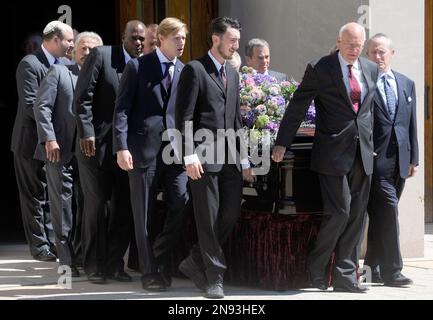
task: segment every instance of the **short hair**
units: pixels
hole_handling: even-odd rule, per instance
[[[131,20],[126,23],[125,28],[123,34],[124,36],[133,29],[136,29],[139,25],[143,26],[143,29],[146,30],[146,26],[145,25],[142,21],[138,20]]]
[[[361,25],[355,22],[350,22],[352,23],[348,23],[342,26],[339,31],[339,37],[341,38],[343,35],[346,30],[347,32],[348,27],[351,25],[357,25],[361,29],[363,33],[364,39],[366,39],[366,33],[365,28]]]
[[[240,67],[242,63],[241,58],[238,52],[236,50],[233,54],[231,59],[226,60],[226,62],[230,64],[236,71],[239,71]]]
[[[249,40],[247,44],[245,46],[245,55],[249,57],[252,57],[253,55],[253,51],[255,47],[265,47],[270,48],[268,42],[263,39],[256,38],[252,38],[254,39]]]
[[[387,40],[389,48],[393,48],[393,42],[391,38],[387,35],[383,33],[376,33],[375,35],[370,38],[367,42],[367,48],[371,41],[379,38],[383,38]]]
[[[165,37],[175,32],[177,32],[182,29],[184,29],[186,33],[188,33],[188,29],[186,24],[179,19],[172,17],[168,17],[164,19],[163,19],[157,27],[157,36],[161,35]]]
[[[43,31],[43,39],[44,41],[53,39],[56,36],[61,39],[63,39],[64,35],[63,34],[68,28],[72,28],[70,26],[60,21],[56,20],[49,22],[46,26]]]
[[[78,34],[75,39],[75,48],[77,47],[84,38],[90,38],[94,40],[98,43],[99,47],[103,45],[103,41],[102,39],[97,33],[89,31],[85,31]]]
[[[152,31],[156,32],[158,27],[158,24],[154,24],[155,23],[151,24],[147,24],[146,27],[148,30],[152,30]]]
[[[212,45],[212,35],[216,35],[219,37],[226,33],[227,29],[230,27],[236,29],[240,31],[242,30],[241,25],[238,20],[233,18],[227,17],[219,17],[214,19],[213,19],[209,27],[208,38],[209,44]]]

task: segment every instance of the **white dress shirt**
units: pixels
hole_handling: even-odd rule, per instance
[[[368,86],[362,73],[362,71],[360,67],[359,60],[357,60],[352,66],[352,73],[354,77],[355,77],[359,84],[361,89],[361,105],[364,100],[364,99],[367,94],[368,90]],[[343,80],[346,87],[347,93],[350,98],[349,70],[348,65],[350,65],[342,56],[340,52],[339,51],[338,56],[343,76]]]

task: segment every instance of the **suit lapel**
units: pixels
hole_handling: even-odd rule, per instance
[[[359,63],[364,79],[367,84],[367,91],[364,96],[365,96],[364,100],[361,105],[360,108],[359,112],[363,111],[365,102],[370,99],[368,99],[368,97],[370,93],[374,91],[375,84],[372,79],[372,73],[371,75],[372,70],[365,64],[363,59],[359,57]]]
[[[404,89],[406,87],[404,84],[404,80],[398,73],[394,72],[393,72],[395,76],[397,86],[398,98],[398,103],[395,118],[396,120],[398,116],[403,113],[403,109],[406,104],[406,95]]]
[[[116,71],[117,77],[120,84],[120,80],[125,67],[125,57],[122,46],[112,46],[111,58],[112,66]]]
[[[156,53],[156,51],[155,51],[150,54],[151,56],[151,60],[149,66],[150,71],[149,72],[150,77],[152,85],[153,91],[161,107],[162,109],[164,105],[164,104],[161,92],[161,89],[164,89],[161,82],[163,78],[162,70],[161,67],[161,63]]]
[[[47,69],[50,68],[50,65],[48,60],[45,54],[41,48],[37,48],[39,49],[35,50],[33,54],[37,57],[37,58]]]
[[[344,85],[343,75],[338,57],[338,52],[333,55],[333,57],[332,62],[330,66],[330,71],[340,93],[344,98],[347,103],[347,104],[353,112],[355,112],[353,109],[353,105],[350,98],[349,98],[345,84]]]
[[[226,91],[222,82],[219,75],[219,72],[216,67],[212,60],[207,53],[203,61],[203,64],[207,72],[212,79],[217,85],[223,93],[225,97],[226,95]]]
[[[375,103],[388,120],[391,121],[391,119],[386,105],[379,90],[379,88],[377,88],[373,98],[375,102]]]

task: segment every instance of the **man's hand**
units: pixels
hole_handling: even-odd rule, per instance
[[[408,177],[410,178],[415,176],[417,171],[417,166],[412,164],[410,164],[409,167],[409,175]]]
[[[83,154],[88,157],[92,157],[95,156],[96,152],[95,139],[95,137],[90,137],[88,138],[80,139],[80,149]]]
[[[60,148],[57,142],[58,141],[47,141],[45,144],[46,157],[49,162],[56,163],[60,162]]]
[[[276,162],[281,162],[283,159],[286,151],[286,147],[282,146],[275,146],[273,149],[272,156],[272,160]]]
[[[243,178],[246,181],[250,183],[254,182],[256,180],[256,176],[253,174],[252,169],[253,168],[247,168],[249,169],[244,169],[242,170]]]
[[[121,150],[117,152],[117,163],[122,170],[129,171],[134,169],[133,165],[133,161],[131,153],[130,154],[129,150]]]
[[[186,166],[187,176],[193,180],[198,180],[202,178],[202,174],[204,174],[204,171],[202,167],[201,163],[198,162],[187,165]]]

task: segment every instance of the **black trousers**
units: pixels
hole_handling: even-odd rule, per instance
[[[318,236],[314,248],[308,258],[308,269],[312,277],[325,277],[328,263],[333,252],[336,254],[334,270],[334,284],[348,284],[357,282],[356,273],[357,261],[354,261],[354,252],[362,234],[364,221],[366,216],[367,203],[370,189],[371,177],[366,175],[363,166],[361,157],[358,150],[353,166],[349,173],[343,176],[332,176],[319,174],[320,183],[324,207],[323,218]]]
[[[187,177],[186,172],[182,166],[174,164],[168,165],[163,163],[160,152],[153,164],[146,168],[135,168],[129,172],[129,177],[130,189],[134,191],[131,194],[131,202],[133,211],[136,242],[138,253],[138,259],[140,272],[144,275],[154,274],[158,272],[159,267],[168,267],[173,249],[182,236],[185,214],[185,207],[189,199],[187,187]],[[162,185],[164,192],[164,199],[167,206],[167,213],[163,229],[158,235],[153,222],[155,218],[157,198],[160,185]]]
[[[401,271],[403,267],[403,263],[400,248],[399,236],[398,207],[399,200],[403,191],[406,180],[401,178],[398,172],[389,177],[373,175],[372,184],[368,206],[369,225],[368,232],[367,250],[365,260],[365,264],[373,268],[379,266],[382,277],[386,279]]]
[[[198,238],[198,244],[194,246],[191,251],[191,255],[196,264],[205,272],[209,283],[213,283],[223,279],[223,274],[227,268],[222,246],[231,233],[239,217],[242,197],[242,185],[243,187],[242,175],[235,165],[223,165],[222,170],[216,173],[205,172],[201,179],[197,180],[190,180],[190,184],[192,195]]]
[[[128,247],[132,225],[132,214],[129,189],[128,174],[118,167],[115,157],[108,153],[103,166],[99,163],[96,157],[89,158],[84,156],[79,149],[79,141],[76,143],[76,157],[78,162],[80,179],[84,198],[83,207],[82,237],[83,265],[84,269],[87,274],[98,272],[113,273],[124,269],[124,262],[123,257]]]
[[[33,159],[27,159],[21,156],[14,154],[14,165],[16,178],[19,194],[22,219],[25,234],[29,247],[31,255],[34,256],[45,250],[50,250],[54,245],[54,237],[49,208],[47,193],[47,183],[44,165],[44,162]]]

